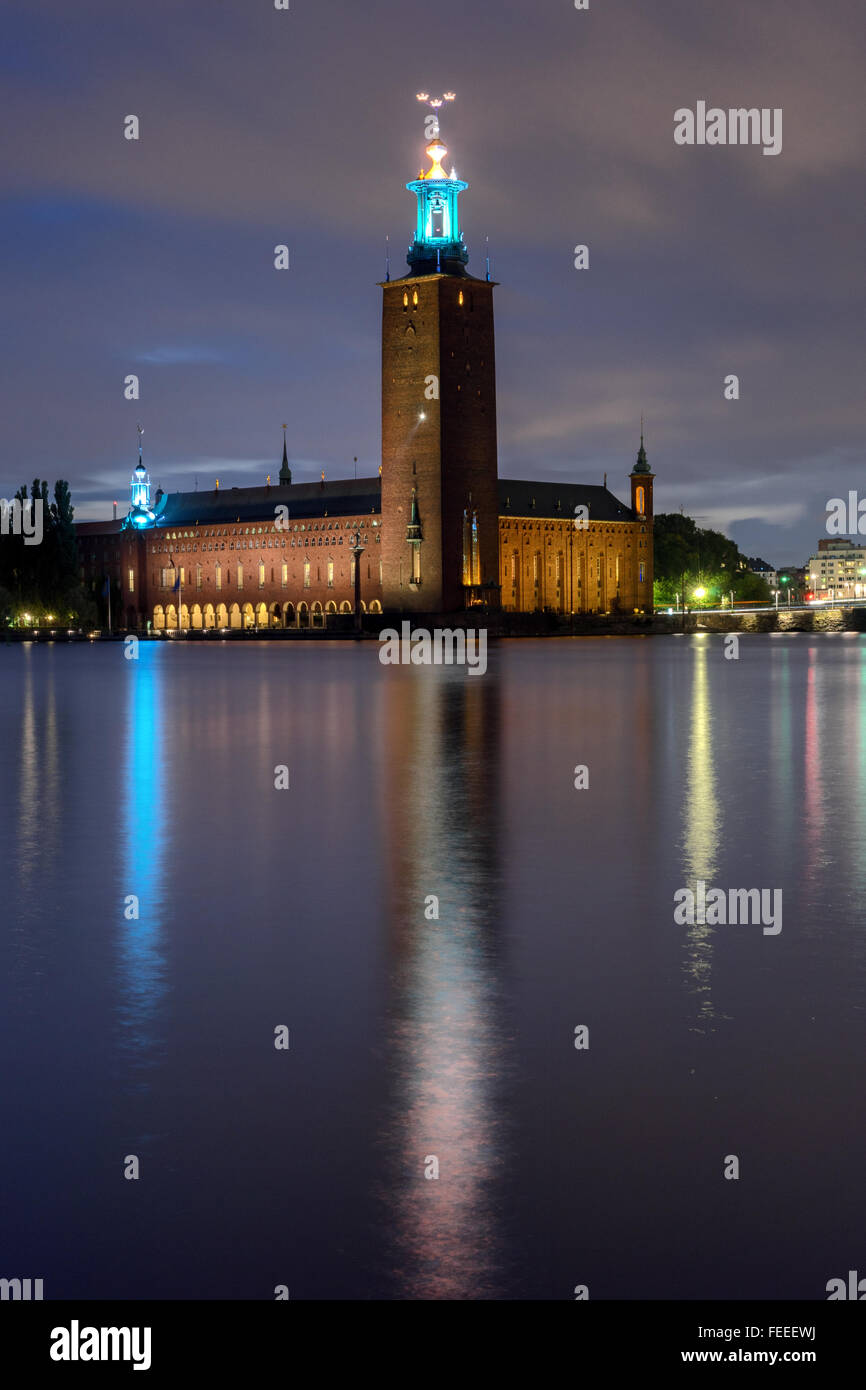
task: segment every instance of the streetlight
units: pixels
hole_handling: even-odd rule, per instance
[[[354,558],[354,626],[356,634],[361,632],[361,625],[360,588],[361,583],[360,570],[360,560],[365,548],[362,544],[360,530],[354,532],[351,552]]]
[[[707,590],[702,586],[698,586],[694,591],[694,598],[699,601],[703,600],[706,596]]]

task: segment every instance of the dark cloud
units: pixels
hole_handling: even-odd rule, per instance
[[[136,451],[135,419],[143,418],[153,475],[166,487],[253,478],[275,467],[285,419],[298,476],[351,474],[353,456],[373,472],[379,444],[379,292],[385,235],[390,233],[394,274],[401,272],[414,210],[403,185],[422,164],[421,119],[414,92],[450,87],[459,95],[442,128],[454,162],[471,187],[461,200],[472,269],[481,274],[489,235],[497,290],[500,452],[503,475],[608,477],[624,491],[642,409],[662,508],[682,506],[728,527],[742,546],[780,563],[802,560],[814,548],[827,499],[859,485],[863,418],[863,60],[866,14],[859,0],[595,1],[582,13],[563,0],[334,3],[294,0],[288,14],[249,0],[150,0],[146,6],[7,2],[3,52],[5,201],[0,242],[6,333],[2,341],[4,445],[0,481],[5,492],[33,474],[69,477],[82,515],[110,514]],[[673,111],[701,99],[720,106],[783,107],[783,153],[768,159],[756,148],[679,148],[673,142]],[[123,401],[123,376],[140,372],[141,403]],[[276,243],[291,246],[291,271],[272,270]],[[141,117],[141,141],[122,140],[123,116]],[[742,399],[724,402],[722,378],[738,373]],[[590,245],[590,271],[573,270],[574,244]]]

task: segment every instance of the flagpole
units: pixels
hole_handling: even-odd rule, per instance
[[[107,581],[108,587],[108,624],[109,636],[111,633],[112,628],[111,621],[111,589],[110,574]]]

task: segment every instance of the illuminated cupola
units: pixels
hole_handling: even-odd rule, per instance
[[[150,479],[143,463],[142,450],[142,429],[139,425],[139,459],[131,479],[131,493],[130,508],[123,523],[123,529],[134,528],[139,529],[152,525],[155,519],[155,512],[151,509],[150,494]]]
[[[415,238],[408,251],[407,260],[413,274],[419,275],[441,273],[464,276],[468,255],[459,226],[458,197],[469,185],[457,177],[453,167],[448,175],[441,162],[448,152],[440,138],[437,113],[435,120],[435,132],[425,148],[432,167],[425,173],[422,169],[417,179],[406,186],[417,198],[417,221]],[[447,93],[445,97],[432,101],[423,93],[417,99],[426,101],[436,113],[444,100],[454,100],[454,93]]]

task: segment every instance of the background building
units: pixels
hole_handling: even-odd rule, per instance
[[[806,580],[807,590],[816,600],[836,600],[866,597],[866,547],[855,545],[852,540],[843,538],[821,538],[818,543],[818,552],[809,559],[806,569]]]

